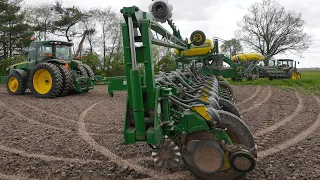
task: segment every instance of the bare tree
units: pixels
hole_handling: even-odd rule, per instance
[[[265,65],[269,65],[269,59],[277,54],[288,52],[299,54],[303,52],[308,49],[311,43],[311,37],[304,33],[304,28],[305,22],[302,18],[302,13],[296,13],[293,11],[288,11],[277,2],[274,0],[263,0],[263,2],[254,4],[248,9],[249,13],[243,17],[242,21],[238,24],[240,28],[237,32],[237,36],[250,47],[256,51],[267,57],[265,60]]]
[[[49,4],[43,3],[45,4],[42,4],[34,6],[28,6],[25,8],[27,12],[26,15],[26,19],[28,23],[32,24],[35,28],[35,32],[37,35],[37,39],[41,41],[42,39],[47,40],[48,34],[52,25],[52,23],[57,17],[53,10],[52,9],[53,4]]]

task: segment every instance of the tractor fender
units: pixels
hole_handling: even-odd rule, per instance
[[[65,64],[68,62],[64,60],[55,59],[51,59],[49,60],[48,60],[45,62],[52,63]]]
[[[27,79],[28,75],[27,75],[26,71],[25,71],[21,69],[13,69],[12,72],[15,72],[19,74],[19,76],[23,78],[23,79]]]

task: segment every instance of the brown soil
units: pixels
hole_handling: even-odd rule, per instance
[[[49,99],[38,99],[29,94],[22,96],[9,96],[6,92],[4,84],[0,86],[0,179],[142,179],[146,178],[153,179],[195,179],[183,166],[173,170],[167,170],[157,167],[153,162],[149,146],[143,143],[132,145],[124,145],[122,132],[126,101],[126,92],[115,93],[113,98],[107,96],[107,86],[96,86],[95,89],[85,94],[77,94],[61,98]],[[259,151],[262,155],[259,159],[256,169],[242,179],[320,179],[320,131],[318,124],[320,105],[316,98],[311,95],[267,86],[234,86],[234,99],[243,117],[255,136]]]

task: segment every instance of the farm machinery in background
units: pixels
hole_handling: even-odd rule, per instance
[[[177,56],[177,62],[181,64],[183,70],[184,66],[192,61],[194,61],[202,67],[202,71],[207,75],[221,75],[226,78],[230,78],[234,81],[242,81],[245,77],[246,81],[255,80],[259,78],[267,78],[271,80],[276,79],[300,79],[301,75],[298,71],[296,67],[296,62],[292,60],[284,59],[280,59],[276,61],[270,61],[274,64],[270,66],[262,66],[261,63],[266,58],[260,54],[256,53],[250,53],[233,55],[231,59],[223,54],[219,53],[219,45],[218,40],[220,39],[215,37],[213,41],[206,39],[204,44],[200,46],[191,46],[190,49],[187,49],[180,52],[176,49],[174,51]],[[228,67],[224,66],[226,63]]]
[[[144,142],[149,145],[155,162],[164,167],[173,168],[182,162],[198,179],[233,179],[252,171],[255,167],[257,155],[256,145],[251,132],[243,121],[233,102],[232,87],[225,81],[219,81],[215,75],[207,76],[192,61],[189,68],[155,75],[152,54],[152,44],[177,49],[180,55],[186,50],[190,50],[190,46],[202,46],[206,40],[204,32],[196,31],[190,36],[190,44],[187,39],[183,39],[170,18],[172,7],[167,1],[155,0],[149,7],[150,13],[141,11],[138,7],[134,6],[121,9],[125,21],[122,25],[125,71],[125,78],[116,78],[110,82],[108,93],[112,96],[115,91],[127,90],[127,97],[124,130],[124,138],[125,144],[134,144],[138,142]],[[169,32],[157,22],[168,22],[174,33]],[[140,64],[143,68],[142,74],[138,68]]]
[[[270,60],[269,66],[261,67],[259,73],[260,73],[260,77],[264,78],[268,78],[269,80],[278,79],[292,79],[296,80],[297,79],[301,79],[301,73],[297,70],[296,65],[296,61],[289,59],[279,59],[275,60]]]
[[[42,41],[38,42],[32,42],[29,47],[28,58],[25,62],[12,65],[6,69],[8,75],[6,79],[7,90],[10,95],[22,95],[29,88],[35,97],[44,98],[53,98],[59,96],[65,96],[71,91],[75,91],[81,93],[87,92],[93,88],[94,74],[91,68],[77,59],[73,59],[72,50],[73,43],[58,41]]]

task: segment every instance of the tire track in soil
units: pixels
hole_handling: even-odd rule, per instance
[[[298,99],[298,104],[293,113],[286,117],[282,120],[276,123],[272,123],[274,122],[267,120],[268,121],[264,121],[268,124],[269,121],[271,126],[269,126],[267,127],[257,131],[254,136],[256,137],[261,136],[276,130],[277,129],[289,122],[300,113],[300,112],[303,108],[304,107],[302,98],[301,97],[298,91],[295,91],[296,98]]]
[[[48,124],[44,123],[43,123],[32,118],[28,117],[24,115],[20,112],[16,110],[11,107],[9,107],[5,104],[2,102],[0,102],[0,107],[2,107],[10,111],[17,116],[21,118],[26,120],[27,121],[31,124],[35,124],[41,126],[53,129],[64,131],[72,133],[76,133],[76,129],[72,130],[72,129],[63,128]],[[96,136],[104,136],[108,134],[109,133],[88,133]],[[77,121],[74,123],[78,123]],[[75,125],[76,127],[76,124]]]
[[[0,145],[0,150],[8,152],[14,154],[18,154],[21,156],[23,156],[29,158],[37,158],[48,162],[53,161],[62,161],[72,163],[78,163],[85,164],[93,162],[96,163],[100,163],[103,161],[97,160],[91,160],[72,158],[65,158],[53,156],[46,155],[35,153],[28,153],[24,151],[13,148],[8,147],[6,146]]]
[[[303,131],[309,128],[309,125],[315,122],[317,118],[318,114],[319,108],[317,101],[315,100],[313,96],[307,96],[303,97],[305,104],[302,111],[304,113],[301,113],[296,116],[288,123],[269,133],[265,134],[262,136],[256,136],[255,138],[257,142],[258,148],[261,151],[263,151],[273,147],[275,145],[283,143],[288,140],[292,138]]]
[[[316,121],[305,130],[300,133],[291,139],[290,139],[285,142],[274,146],[268,149],[258,152],[258,154],[259,158],[263,158],[274,154],[291,146],[294,145],[308,137],[311,134],[320,126],[320,113],[319,113],[317,118]],[[315,99],[318,105],[319,108],[320,106],[320,100],[318,97],[314,96],[313,96]]]
[[[60,119],[74,123],[79,123],[76,120],[67,118],[62,116],[57,115],[52,113],[48,113],[50,112],[37,108],[39,107],[32,106],[29,104],[24,102],[24,101],[16,99],[13,99],[16,101],[32,109],[34,109],[40,112],[49,116],[51,116],[55,118]],[[94,126],[103,127],[104,125],[97,124],[87,123],[86,125],[90,126]]]
[[[271,86],[267,86],[267,94],[263,100],[259,101],[257,100],[253,103],[252,104],[250,107],[242,110],[240,110],[240,114],[243,115],[243,114],[254,110],[255,109],[256,109],[262,105],[269,100],[272,95],[272,91],[270,87]]]
[[[254,94],[252,94],[249,98],[245,99],[242,101],[236,104],[238,106],[242,106],[240,105],[244,104],[253,99],[258,95],[261,90],[261,86],[257,86],[255,91]]]
[[[1,173],[0,174],[0,179],[9,180],[40,180],[38,179],[28,178],[24,176],[14,175],[8,175]]]
[[[85,118],[89,111],[90,111],[96,106],[102,103],[107,101],[108,100],[103,100],[92,105],[80,114],[78,128],[79,126],[78,132],[79,134],[91,147],[110,159],[110,161],[116,163],[121,166],[126,168],[130,168],[138,172],[146,174],[154,178],[159,179],[171,179],[176,178],[179,174],[179,178],[184,177],[185,180],[187,176],[187,172],[177,172],[170,174],[169,175],[163,172],[159,172],[154,170],[137,165],[137,162],[129,159],[124,159],[121,157],[112,152],[103,146],[99,144],[91,137],[89,133],[86,132],[86,129]]]

